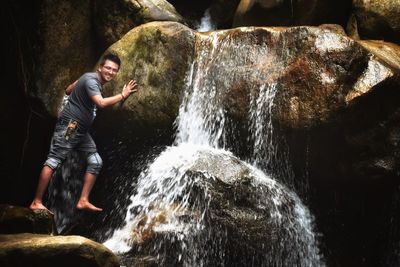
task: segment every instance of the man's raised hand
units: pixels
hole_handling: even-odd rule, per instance
[[[136,86],[137,88],[137,82],[134,80],[130,80],[128,83],[123,86],[122,93],[123,97],[126,98],[133,93],[137,91]]]

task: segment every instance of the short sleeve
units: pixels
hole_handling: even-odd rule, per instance
[[[101,86],[97,80],[95,79],[88,79],[86,82],[86,90],[89,97],[97,95],[101,95]]]

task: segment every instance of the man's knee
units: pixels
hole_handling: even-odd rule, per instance
[[[89,172],[96,175],[99,174],[103,164],[103,162],[100,156],[96,151],[95,153],[89,154],[87,158],[87,172]]]
[[[57,169],[59,166],[61,162],[60,160],[56,159],[57,158],[48,157],[44,164],[44,166],[48,166],[49,167],[53,170]]]

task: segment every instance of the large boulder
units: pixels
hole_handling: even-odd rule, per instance
[[[207,147],[188,144],[182,144],[175,147],[170,147],[159,156],[142,175],[138,182],[138,193],[131,197],[132,203],[128,208],[127,220],[124,227],[116,231],[113,237],[104,244],[121,253],[126,252],[123,257],[128,259],[151,257],[157,260],[158,265],[167,266],[245,266],[250,262],[257,266],[322,266],[322,261],[313,227],[313,219],[306,208],[294,193],[260,171],[240,160],[228,152]]]
[[[41,43],[37,47],[37,66],[35,74],[35,89],[29,90],[30,96],[38,99],[46,112],[52,117],[56,117],[66,87],[86,71],[92,70],[100,53],[112,44],[120,39],[123,35],[136,26],[151,21],[162,20],[183,22],[183,18],[176,12],[173,6],[164,0],[114,1],[94,1],[92,6],[92,1],[43,1],[38,7],[39,12],[38,16],[40,21],[39,36]]]
[[[241,0],[236,10],[233,22],[233,27],[248,26],[285,26],[308,25],[317,25],[329,23],[339,24],[345,26],[347,22],[347,15],[350,11],[351,5],[350,1],[346,0],[335,1],[335,2],[327,0],[300,0],[296,1],[286,0]],[[331,12],[334,8],[335,12]]]
[[[128,98],[124,103],[122,107],[126,113],[127,119],[137,127],[146,128],[167,128],[171,127],[177,115],[181,97],[187,76],[193,57],[195,42],[195,36],[194,32],[182,24],[170,22],[153,22],[135,28],[128,33],[119,41],[111,46],[107,51],[115,53],[119,55],[122,61],[122,65],[119,73],[115,81],[106,85],[104,91],[104,96],[113,95],[120,93],[123,85],[131,79],[137,80],[138,84],[138,93]],[[119,105],[114,110],[120,110]],[[109,121],[112,124],[117,121]]]
[[[344,35],[334,27],[255,28],[226,30],[204,34],[197,33],[178,23],[168,23],[157,22],[147,24],[132,30],[108,50],[121,55],[123,66],[115,82],[106,87],[106,96],[119,93],[124,83],[133,77],[139,82],[139,93],[124,103],[123,109],[131,111],[131,120],[142,125],[170,125],[177,115],[178,107],[189,73],[191,61],[211,60],[207,66],[207,75],[202,85],[207,87],[207,80],[216,84],[225,100],[221,102],[230,117],[243,121],[247,120],[248,98],[249,93],[256,93],[263,84],[278,84],[274,108],[277,112],[274,119],[287,128],[305,128],[327,121],[338,111],[350,104],[353,99],[372,90],[378,84],[397,77],[399,66],[399,48],[389,43],[379,42],[356,42]],[[246,60],[253,64],[238,68]],[[250,69],[259,75],[247,75]],[[178,54],[172,51],[185,51]],[[286,48],[285,53],[282,52],[282,47]]]
[[[120,267],[118,258],[112,252],[102,245],[83,237],[77,236],[53,236],[33,234],[26,234],[4,235],[0,235],[0,265],[6,267],[23,267],[27,266],[38,267],[54,266],[65,267],[76,266],[89,267]]]
[[[195,87],[206,93],[198,95],[208,101],[208,109],[214,109],[215,114],[222,110],[244,138],[236,138],[241,143],[249,133],[249,112],[255,99],[266,101],[261,98],[265,91],[273,92],[273,104],[271,108],[271,120],[275,126],[293,137],[294,131],[307,131],[321,127],[333,128],[338,131],[351,121],[356,125],[359,120],[352,115],[341,116],[359,104],[359,99],[372,98],[377,94],[392,99],[391,93],[398,85],[399,61],[399,46],[390,43],[366,41],[358,42],[344,35],[340,27],[329,25],[317,27],[265,28],[242,28],[204,33],[198,33],[178,23],[168,22],[154,22],[135,28],[108,49],[122,56],[123,65],[117,79],[105,88],[106,95],[113,95],[119,93],[124,83],[133,77],[139,82],[139,92],[130,98],[121,106],[114,109],[124,111],[123,125],[132,127],[163,128],[170,127],[177,116],[180,101],[185,95],[184,91],[191,92]],[[107,123],[121,125],[112,115]],[[227,138],[235,139],[238,131],[234,131]],[[344,137],[342,132],[344,140],[352,140],[352,136]]]
[[[400,4],[398,1],[382,0],[353,0],[353,13],[351,17],[349,26],[354,25],[356,32],[361,39],[374,39],[383,40],[400,44]]]
[[[279,76],[279,82],[283,89],[277,93],[276,105],[280,124],[293,128],[309,127],[328,122],[337,112],[349,105],[357,97],[372,91],[380,84],[391,80],[395,82],[399,68],[399,48],[390,44],[382,42],[378,44],[357,43],[346,37],[326,29],[310,28],[302,28],[309,32],[307,41],[285,39],[285,45],[293,48],[286,58],[285,71]],[[292,36],[300,36],[302,32],[301,28],[293,28],[289,30]],[[382,49],[376,49],[379,45]]]
[[[184,20],[181,16],[169,2],[164,0],[135,0],[131,1],[119,0],[116,1],[112,0],[110,1],[94,1],[94,17],[96,34],[97,34],[106,46],[102,48],[106,48],[116,42],[125,34],[133,28],[142,24],[153,21],[167,21],[184,22]]]
[[[91,35],[92,30],[90,0],[74,0],[72,1],[43,1],[40,6],[40,26],[39,33],[42,44],[37,48],[38,52],[37,67],[35,71],[36,90],[30,90],[31,97],[39,98],[47,113],[53,116],[57,116],[59,106],[66,87],[80,76],[85,71],[89,70],[93,65],[95,61],[95,51]]]

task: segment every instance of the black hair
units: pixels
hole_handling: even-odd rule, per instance
[[[100,62],[100,65],[104,65],[105,61],[108,60],[109,60],[115,63],[119,66],[121,65],[121,61],[119,57],[118,56],[114,54],[108,53],[109,54],[105,54],[102,58]]]

